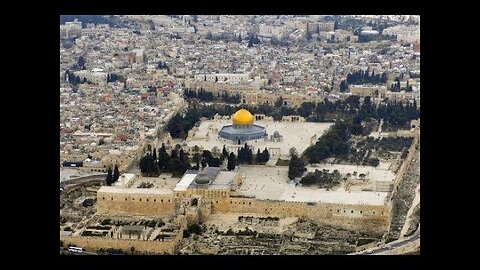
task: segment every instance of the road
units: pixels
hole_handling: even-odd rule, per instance
[[[72,252],[68,251],[68,248],[60,248],[60,255],[97,255],[97,253],[85,251],[81,252],[82,253]]]
[[[350,255],[380,255],[387,251],[389,251],[403,247],[406,245],[420,240],[420,224],[418,228],[411,236],[401,239],[385,244],[380,247],[378,247],[359,252],[353,253]]]

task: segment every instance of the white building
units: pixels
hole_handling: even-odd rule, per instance
[[[76,19],[72,22],[65,22],[65,24],[64,25],[60,25],[60,37],[63,38],[79,37],[82,33],[82,23]]]

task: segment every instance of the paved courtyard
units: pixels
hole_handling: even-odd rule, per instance
[[[288,166],[271,167],[259,166],[245,166],[240,166],[241,171],[245,176],[245,180],[237,193],[248,196],[253,196],[259,199],[281,200],[295,202],[320,202],[325,203],[348,204],[383,205],[387,197],[388,192],[358,191],[347,191],[342,187],[327,191],[327,190],[316,187],[308,187],[294,186],[287,183]]]
[[[270,148],[280,148],[280,157],[285,157],[289,156],[289,149],[295,147],[300,154],[309,146],[317,141],[330,127],[332,123],[295,122],[282,122],[260,121],[255,121],[255,124],[265,126],[268,136],[273,135],[276,130],[283,136],[283,141],[279,142],[275,142],[268,140],[252,140],[247,143],[254,146],[252,147],[255,153],[259,147],[262,151],[265,147]],[[218,136],[218,132],[223,126],[231,124],[231,120],[205,120],[207,121],[202,121],[195,134],[191,139],[186,141],[188,146],[203,146],[205,149],[210,150],[216,145],[221,151],[223,145],[229,146],[237,146],[237,142],[228,141]],[[317,138],[312,138],[315,134]]]

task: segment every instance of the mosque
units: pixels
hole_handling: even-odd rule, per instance
[[[263,139],[267,137],[266,129],[262,126],[254,124],[254,117],[248,110],[244,109],[239,109],[232,117],[232,124],[223,126],[219,132],[219,136],[225,139],[237,142],[240,141],[242,142],[252,140]]]

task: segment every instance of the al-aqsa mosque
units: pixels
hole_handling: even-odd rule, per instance
[[[250,140],[264,139],[267,135],[265,127],[258,125],[254,124],[254,117],[248,110],[244,109],[239,109],[232,117],[232,124],[223,126],[219,132],[219,136],[225,139],[235,141],[235,142],[240,141],[242,142]]]

